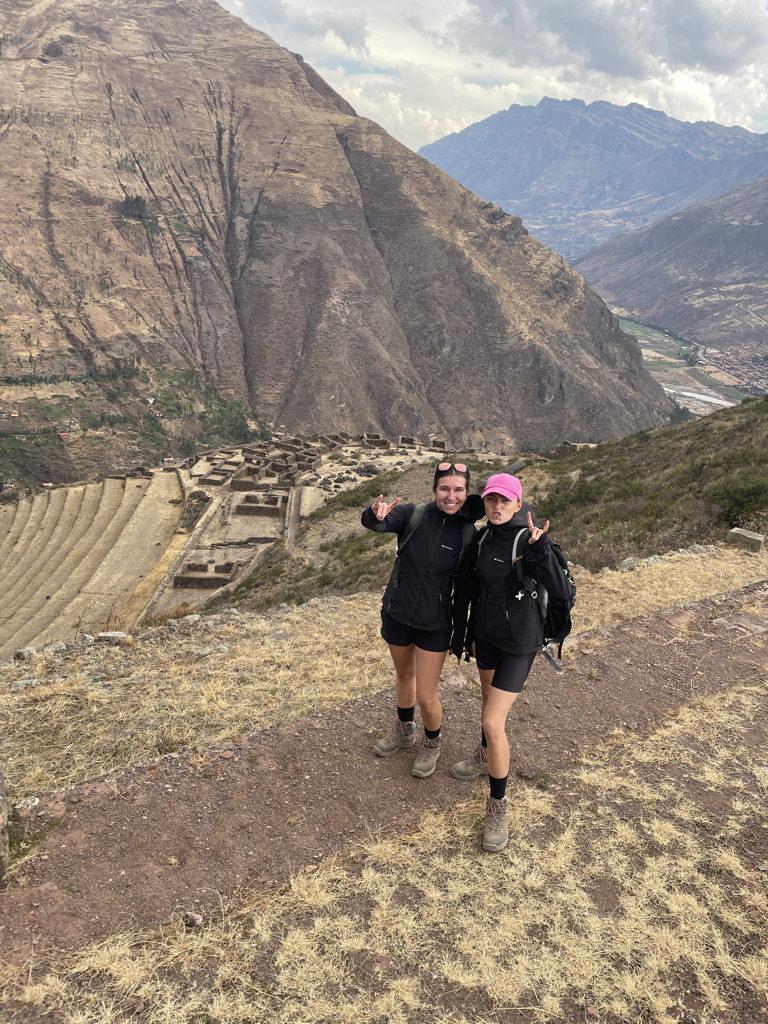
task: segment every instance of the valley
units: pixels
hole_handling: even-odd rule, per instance
[[[759,370],[751,360],[751,354],[746,354],[740,359],[738,354],[730,350],[726,353],[709,350],[704,356],[697,347],[661,329],[642,324],[625,317],[620,317],[620,324],[625,332],[636,337],[640,345],[645,367],[672,399],[695,415],[706,415],[716,409],[736,404],[749,394],[768,394],[768,375],[759,377]]]

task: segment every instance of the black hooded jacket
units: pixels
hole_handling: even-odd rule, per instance
[[[457,513],[449,514],[442,512],[435,501],[430,502],[424,515],[403,551],[398,556],[400,563],[396,581],[391,577],[383,598],[383,608],[397,621],[417,629],[434,631],[453,627],[451,649],[458,657],[462,652],[469,599],[471,574],[475,558],[476,533],[457,570],[461,551],[465,524],[481,518],[485,512],[482,500],[476,495],[469,495],[464,505]],[[361,521],[363,526],[376,532],[394,532],[401,538],[416,505],[411,503],[397,505],[382,521],[378,521],[370,507],[363,511]]]
[[[466,645],[469,650],[473,639],[483,640],[512,655],[532,654],[543,644],[543,622],[535,600],[519,582],[512,561],[512,553],[515,537],[524,527],[516,516],[505,524],[489,526],[477,551],[472,588],[471,612],[467,633]],[[564,600],[568,597],[560,568],[545,534],[532,545],[525,540],[518,547],[518,554],[522,554],[524,574],[544,585],[553,599]]]

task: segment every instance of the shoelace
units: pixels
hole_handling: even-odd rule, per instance
[[[504,800],[491,800],[488,805],[487,812],[492,821],[493,830],[498,830],[501,826],[503,816],[505,809]]]

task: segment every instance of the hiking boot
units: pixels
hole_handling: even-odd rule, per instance
[[[379,756],[387,756],[399,750],[412,747],[416,743],[415,722],[402,722],[398,718],[392,731],[386,736],[379,739],[374,747],[374,753]]]
[[[477,778],[482,775],[488,775],[487,756],[487,748],[480,743],[470,758],[453,764],[450,770],[451,775],[457,779],[469,781]]]
[[[440,752],[440,737],[433,739],[424,736],[419,753],[412,767],[412,775],[419,778],[425,778],[431,775],[435,770],[436,765]]]
[[[508,814],[507,797],[500,799],[493,799],[489,796],[486,803],[486,812],[482,844],[484,850],[490,852],[499,852],[507,846],[508,840]]]

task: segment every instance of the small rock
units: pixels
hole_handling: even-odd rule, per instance
[[[45,684],[48,680],[41,678],[24,678],[11,682],[9,689],[12,692],[17,692],[29,688]]]
[[[231,750],[227,750],[220,752],[219,757],[222,759],[232,759],[234,756],[234,752]]]
[[[185,912],[182,919],[184,924],[187,928],[197,928],[202,926],[203,922],[203,916],[197,913],[191,912]]]
[[[25,647],[14,652],[14,661],[29,661],[37,654],[37,650],[33,647]]]
[[[43,648],[43,652],[47,654],[59,652],[67,650],[67,645],[64,641],[57,640]]]
[[[528,766],[523,766],[517,769],[516,773],[520,778],[531,781],[535,780],[542,774],[542,770],[538,767],[534,765],[526,765]]]
[[[225,644],[220,644],[218,645],[212,645],[195,648],[192,653],[197,655],[204,656],[216,653],[225,653],[230,650],[229,646]]]
[[[188,623],[195,623],[201,621],[201,614],[190,614],[182,617],[181,621]]]
[[[128,640],[129,634],[121,631],[110,631],[106,632],[100,632],[97,634],[97,638],[100,642],[113,643],[120,643]]]
[[[85,632],[82,637],[81,641],[83,645],[90,645],[95,644],[96,641],[94,636]]]
[[[638,558],[630,557],[623,560],[620,567],[622,571],[629,571],[633,570],[636,566],[640,564],[640,560]]]

